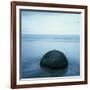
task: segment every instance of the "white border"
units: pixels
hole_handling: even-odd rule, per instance
[[[46,83],[61,82],[71,82],[80,81],[84,81],[84,71],[85,73],[84,68],[84,41],[85,43],[84,38],[84,26],[85,28],[84,23],[84,10],[82,9],[73,9],[69,8],[71,9],[67,8],[55,8],[47,7],[49,8],[45,7],[41,7],[29,6],[16,6],[16,33],[17,31],[16,36],[16,41],[17,45],[16,43],[17,51],[16,63],[17,61],[16,69],[17,73],[16,71],[17,75],[16,76],[16,81],[17,85],[27,84],[31,84]],[[81,17],[82,23],[81,21],[82,25],[81,23],[81,29],[80,34],[81,32],[80,39],[81,39],[80,42],[80,48],[81,46],[80,51],[80,76],[73,76],[63,77],[59,77],[45,78],[37,78],[27,79],[23,79],[19,80],[20,78],[20,74],[19,76],[20,71],[19,66],[20,64],[19,63],[20,59],[19,61],[19,54],[20,56],[19,52],[20,48],[19,50],[19,41],[20,43],[19,36],[19,10],[21,9],[31,9],[40,10],[44,10],[59,11],[71,11],[78,12],[82,12],[82,17],[81,15],[82,19]]]

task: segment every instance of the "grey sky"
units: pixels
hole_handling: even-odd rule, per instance
[[[81,20],[81,14],[77,14],[65,13],[57,13],[53,12],[55,13],[48,12],[44,12],[28,11],[22,11],[21,16],[22,16],[21,20],[22,18],[22,33],[25,34],[53,34],[57,35],[62,34],[80,34],[80,30],[81,26],[80,24]]]

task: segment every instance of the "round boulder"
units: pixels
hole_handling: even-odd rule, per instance
[[[63,52],[57,50],[53,50],[48,52],[43,56],[43,57],[40,62],[40,66],[49,67],[47,68],[56,69],[63,69],[67,67],[68,65],[68,61],[66,57]]]

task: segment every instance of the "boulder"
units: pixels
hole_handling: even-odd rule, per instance
[[[57,50],[54,50],[47,52],[42,58],[40,62],[40,66],[47,67],[51,69],[62,69],[67,68],[68,64],[68,61],[66,57],[63,52]]]

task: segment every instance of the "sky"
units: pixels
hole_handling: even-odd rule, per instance
[[[80,34],[81,24],[80,25],[81,19],[81,14],[77,14],[73,13],[74,14],[70,13],[60,13],[52,12],[54,13],[50,12],[45,12],[37,11],[39,12],[35,11],[28,11],[22,10],[21,13],[21,26],[22,34],[43,34],[58,35],[64,35],[68,34],[66,35],[70,34],[73,35],[73,34],[75,35]]]

